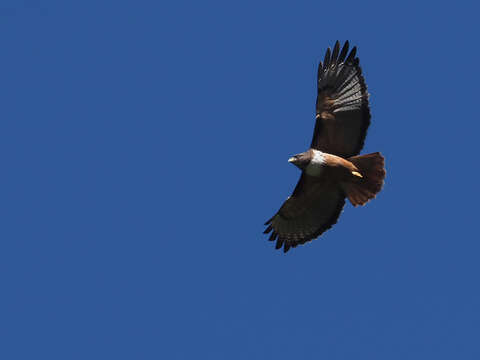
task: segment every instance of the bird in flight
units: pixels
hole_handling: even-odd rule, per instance
[[[283,204],[275,215],[265,223],[267,227],[264,233],[270,233],[269,241],[276,241],[276,249],[282,248],[285,253],[291,248],[315,239],[336,223],[347,198],[353,206],[362,205],[374,198],[383,186],[385,176],[384,159],[379,152],[363,155],[358,155],[363,146],[367,131],[370,123],[369,96],[356,53],[356,46],[349,52],[349,44],[347,40],[341,50],[338,40],[332,50],[328,48],[323,61],[318,66],[318,93],[316,103],[316,119],[313,137],[310,147],[307,151],[293,156],[288,161],[301,169],[301,176],[292,194]]]

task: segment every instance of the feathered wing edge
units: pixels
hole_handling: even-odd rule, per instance
[[[356,148],[350,153],[341,155],[347,157],[357,155],[363,147],[371,117],[368,100],[369,96],[366,83],[359,63],[359,59],[356,55],[357,48],[353,47],[347,57],[350,42],[346,41],[340,52],[340,42],[337,39],[332,53],[329,47],[325,55],[323,65],[321,60],[318,67],[317,83],[317,87],[318,94],[316,104],[317,117],[313,136],[311,144],[311,148],[328,151],[319,144],[320,136],[323,127],[321,115],[325,106],[324,102],[328,99],[328,105],[326,110],[330,111],[334,114],[347,111],[356,110],[360,110],[363,121],[360,129],[361,137]]]
[[[272,223],[275,218],[279,216],[286,220],[281,214],[281,209],[275,215],[265,222],[264,226],[268,226],[263,233],[266,234],[271,233],[268,240],[271,241],[276,241],[275,249],[279,249],[283,247],[284,254],[291,248],[294,248],[307,242],[314,240],[327,230],[337,223],[339,217],[345,204],[345,197],[342,197],[338,202],[335,210],[327,221],[312,234],[308,236],[301,238],[297,236],[293,237],[289,236],[291,234],[281,234],[277,232],[274,228]]]

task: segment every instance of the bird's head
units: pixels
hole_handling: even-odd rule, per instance
[[[293,156],[288,159],[288,162],[293,164],[302,170],[303,170],[307,167],[311,160],[312,156],[308,150],[307,152],[301,153]]]

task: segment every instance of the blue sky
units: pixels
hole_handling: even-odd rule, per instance
[[[0,6],[1,82],[0,154],[2,164],[0,270],[0,355],[4,359],[480,359],[480,312],[478,214],[478,61],[478,8],[463,2],[385,2],[69,1],[3,1]],[[317,240],[283,255],[262,235],[263,225],[292,191],[300,171],[286,162],[289,156],[307,149],[313,131],[316,65],[337,38],[356,46],[371,95],[372,122],[363,152],[381,151],[387,160],[387,183],[377,199],[360,209],[347,205],[337,225]]]

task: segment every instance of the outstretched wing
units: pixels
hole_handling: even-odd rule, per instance
[[[341,52],[339,42],[337,41],[332,52],[327,49],[323,65],[320,61],[318,72],[318,92],[316,104],[316,122],[311,147],[318,150],[346,158],[358,154],[363,146],[370,120],[370,116],[367,87],[359,64],[359,60],[356,56],[356,47],[354,47],[347,57],[349,45],[348,40],[344,45]]]
[[[293,193],[283,204],[278,212],[269,220],[264,224],[268,226],[264,233],[272,232],[269,239],[271,241],[276,240],[276,249],[283,247],[285,253],[291,248],[316,238],[336,223],[339,216],[345,203],[345,195],[337,183],[321,181],[317,178],[311,177],[302,173],[299,181]]]

